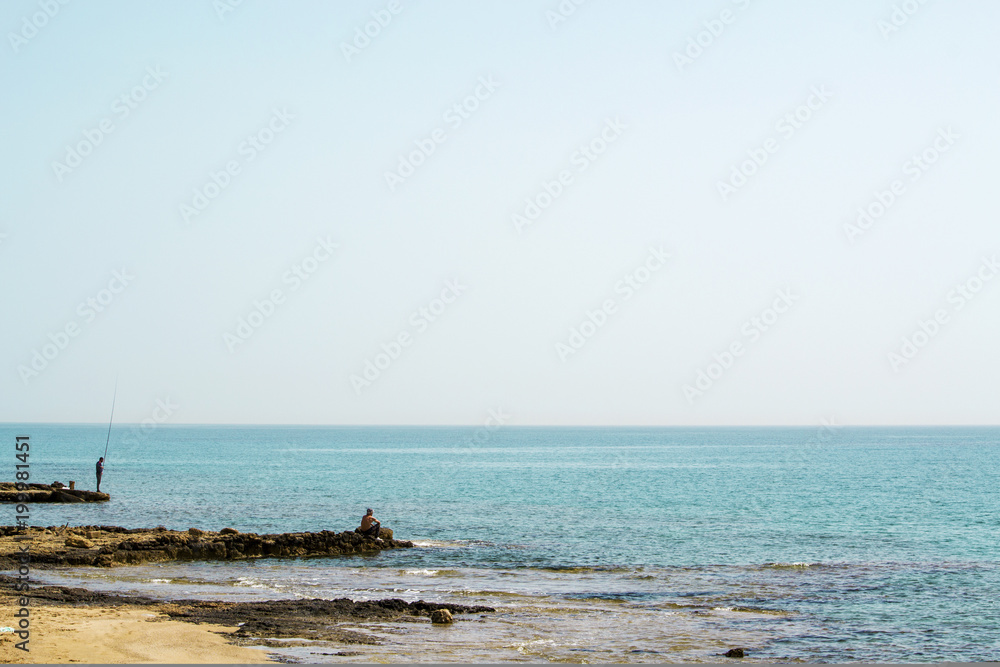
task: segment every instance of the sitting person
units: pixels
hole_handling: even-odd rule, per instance
[[[380,521],[373,516],[373,511],[370,507],[366,512],[361,521],[361,525],[358,530],[362,534],[377,540],[379,540],[380,525]]]

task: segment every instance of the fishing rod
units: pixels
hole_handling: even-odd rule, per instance
[[[113,399],[113,402],[107,437],[105,453],[104,454],[105,464],[107,460],[107,456],[108,448],[110,441],[110,437],[113,420],[113,417],[116,399],[118,379],[116,375],[116,381]]]

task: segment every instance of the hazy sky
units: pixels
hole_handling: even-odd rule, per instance
[[[1000,368],[1000,204],[996,198],[1000,133],[1000,46],[996,39],[1000,5],[983,0],[959,3],[876,0],[806,3],[789,0],[410,2],[75,2],[8,0],[0,6],[3,133],[0,202],[0,297],[3,309],[0,421],[106,421],[118,376],[117,422],[483,424],[498,410],[507,424],[846,424],[997,423]]]

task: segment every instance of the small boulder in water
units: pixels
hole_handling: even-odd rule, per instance
[[[734,648],[729,650],[723,654],[725,657],[736,658],[741,658],[745,657],[745,653],[743,648]]]
[[[450,624],[454,622],[451,612],[447,609],[437,609],[431,613],[430,617],[433,624]]]

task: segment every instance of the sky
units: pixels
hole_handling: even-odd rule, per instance
[[[6,321],[0,332],[0,422],[107,422],[117,385],[115,421],[134,423],[637,425],[997,424],[1000,326],[1000,205],[995,194],[1000,138],[1000,47],[994,37],[1000,6],[992,2],[724,0],[711,1],[287,2],[193,0],[186,3],[10,0],[1,5],[0,301]]]

